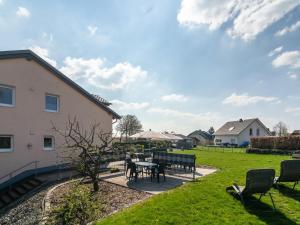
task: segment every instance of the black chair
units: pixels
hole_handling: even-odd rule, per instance
[[[125,168],[126,174],[125,172],[126,179],[127,177],[128,171],[130,168],[129,169],[129,164],[133,162],[132,161],[131,158],[126,158],[125,161]]]
[[[136,183],[139,174],[142,173],[142,178],[143,176],[143,170],[140,170],[136,165],[134,162],[132,162],[128,164],[128,167],[130,171],[129,179],[135,178],[134,179]]]
[[[227,192],[232,190],[236,192],[239,196],[243,204],[245,205],[244,197],[246,197],[255,194],[260,194],[259,200],[260,200],[262,196],[266,195],[266,193],[269,193],[273,206],[274,210],[276,209],[275,206],[271,193],[268,191],[272,188],[273,184],[273,181],[275,177],[275,170],[273,169],[254,169],[248,171],[246,177],[246,185],[244,186],[239,186],[239,185],[235,183],[231,186],[226,188]]]
[[[281,165],[280,176],[275,178],[274,180],[274,184],[277,184],[283,182],[294,182],[293,190],[296,186],[300,180],[300,158],[298,161],[298,159],[296,160],[285,160],[281,162]]]
[[[159,182],[160,176],[160,174],[162,174],[164,178],[164,182],[166,180],[165,175],[165,168],[166,168],[165,164],[158,164],[158,166],[157,167],[153,167],[151,171],[152,171],[151,178],[151,182],[153,177],[154,179],[155,175],[157,178],[157,182]]]

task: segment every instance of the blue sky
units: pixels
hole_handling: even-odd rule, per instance
[[[237,0],[166,0],[162,1],[136,0],[119,1],[115,0],[97,1],[53,1],[0,0],[0,50],[26,49],[30,48],[90,92],[100,95],[113,103],[113,108],[120,114],[136,114],[146,129],[175,131],[187,134],[196,129],[206,130],[211,126],[217,128],[227,121],[242,118],[258,117],[271,129],[277,122],[282,121],[288,125],[290,131],[300,128],[300,49],[299,45],[300,35],[300,0],[265,0],[255,1]]]

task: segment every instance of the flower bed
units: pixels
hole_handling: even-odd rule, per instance
[[[96,201],[101,205],[101,209],[97,213],[97,219],[100,219],[129,206],[137,202],[145,199],[151,196],[150,194],[143,192],[138,191],[103,181],[99,182],[100,189],[95,195]],[[79,184],[76,182],[71,183],[67,183],[64,185],[57,187],[52,193],[50,199],[50,206],[52,210],[62,205],[64,200],[64,196],[72,190],[74,186]],[[92,185],[88,183],[80,184],[80,185],[88,187],[92,190]],[[49,216],[51,217],[51,211]]]

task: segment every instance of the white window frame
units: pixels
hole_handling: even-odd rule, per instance
[[[55,150],[55,141],[54,137],[50,135],[45,135],[47,136],[43,136],[43,150],[47,151],[51,151]],[[45,141],[44,143],[45,139],[46,138],[51,138],[52,140],[52,147],[45,147]]]
[[[14,149],[14,140],[13,135],[2,135],[1,133],[0,138],[3,137],[10,137],[11,141],[11,147],[9,148],[4,149],[0,149],[0,153],[8,152],[12,152]]]
[[[15,105],[15,88],[11,86],[5,85],[0,84],[0,87],[10,89],[12,90],[12,104],[8,104],[2,103],[0,101],[0,106],[7,107],[14,107]]]
[[[47,112],[59,112],[60,108],[60,97],[58,95],[48,94],[46,92],[44,100],[45,100],[45,102],[44,108],[45,108],[44,110]],[[47,96],[54,97],[58,98],[57,99],[57,110],[52,110],[46,109],[46,106],[47,106],[46,102],[46,98]]]

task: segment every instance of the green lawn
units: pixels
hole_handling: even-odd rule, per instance
[[[216,167],[220,170],[217,173],[210,175],[194,182],[189,183],[166,193],[158,195],[113,215],[97,223],[98,224],[148,224],[242,224],[300,224],[300,185],[296,186],[296,190],[292,192],[290,188],[293,187],[291,183],[287,184],[278,190],[272,189],[274,200],[277,207],[277,211],[273,212],[270,198],[266,196],[262,198],[261,202],[257,201],[258,195],[248,201],[248,206],[244,208],[241,202],[225,191],[226,186],[230,185],[235,181],[244,185],[246,170],[254,168],[275,168],[277,176],[279,172],[280,161],[291,157],[284,156],[247,154],[241,152],[235,152],[219,150],[211,151],[207,149],[198,149],[194,150],[183,151],[186,153],[197,154],[197,165],[208,165]]]

